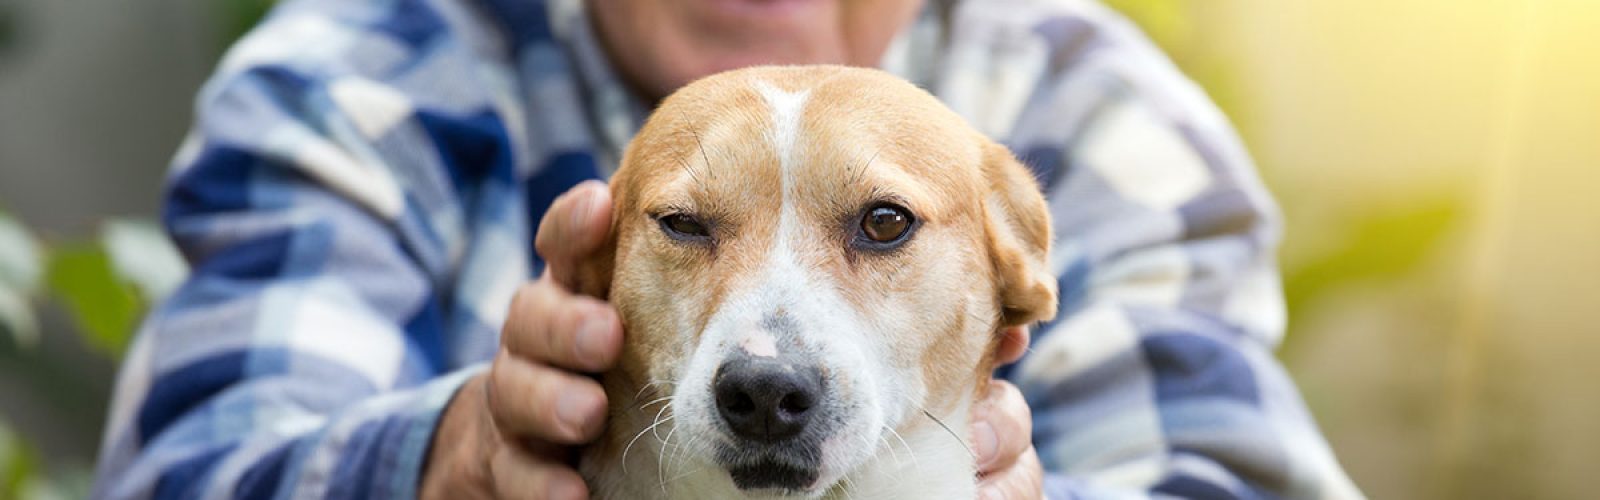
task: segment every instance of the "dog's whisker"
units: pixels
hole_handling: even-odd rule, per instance
[[[888,438],[888,434],[880,434],[878,441],[881,443],[881,447],[890,453],[892,458],[894,461],[897,468],[903,465],[897,451],[893,449],[894,444]]]
[[[923,414],[935,422],[955,439],[958,444],[971,455],[974,460],[978,458],[976,454],[964,440],[944,422],[935,416],[925,408],[920,409]]]
[[[666,453],[665,451],[668,447],[675,432],[679,426],[674,426],[668,433],[666,439],[662,441],[662,446],[663,452],[658,452],[658,479],[663,495],[667,495],[665,476],[665,472],[667,464],[670,460],[672,453]]]
[[[621,457],[622,467],[625,476],[628,472],[628,462],[627,460],[628,454],[636,442],[645,434],[655,429],[659,426],[667,422],[672,420],[675,416],[668,416],[663,420],[656,420],[651,425],[634,436],[625,447]]]
[[[680,440],[680,445],[674,449],[673,453],[674,457],[678,464],[686,466],[688,455],[693,448],[700,440],[702,436],[691,436],[686,443]]]
[[[901,444],[907,451],[912,460],[914,468],[921,471],[920,460],[915,451],[903,437],[900,433],[891,428],[888,430]]]
[[[643,384],[633,397],[633,401],[637,402],[643,396],[645,392],[656,386],[667,386],[674,385],[669,381],[650,381]]]
[[[668,446],[665,453],[666,457],[664,461],[664,466],[666,474],[671,474],[675,465],[681,464],[686,444],[686,439],[693,440],[693,435],[685,439],[679,439]],[[669,431],[668,439],[670,442],[673,436]]]
[[[706,469],[705,467],[700,467],[689,471],[681,473],[666,480],[667,483],[672,483],[690,476],[694,474],[698,473]]]
[[[903,463],[897,452],[893,449],[894,445],[888,438],[888,433],[879,433],[877,443],[872,443],[868,440],[864,439],[864,443],[868,449],[879,449],[888,451],[892,458],[897,469],[903,466]],[[887,431],[893,431],[889,426],[883,426],[882,428]],[[876,451],[873,455],[877,455]],[[876,444],[879,446],[874,446]]]
[[[653,419],[654,420],[659,420],[664,413],[669,410],[672,406],[669,402],[661,408]],[[661,438],[659,434],[653,431],[652,434],[658,441],[661,441]],[[655,428],[654,424],[651,429]]]
[[[838,491],[842,492],[847,499],[853,500],[854,498],[853,490],[855,490],[856,486],[848,474],[840,477],[840,483],[837,488]]]
[[[638,409],[643,410],[652,405],[665,401],[669,401],[673,396],[667,395],[650,401],[638,406]]]

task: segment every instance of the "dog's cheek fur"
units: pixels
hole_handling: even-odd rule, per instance
[[[926,347],[919,361],[928,389],[928,411],[945,416],[974,393],[973,381],[987,381],[987,365],[992,349],[990,340],[994,335],[993,299],[973,288],[972,273],[983,270],[981,256],[963,250],[948,256],[947,269],[963,269],[966,273],[950,272],[939,279],[929,280],[928,287],[940,286],[947,300],[938,311],[946,311],[938,321],[928,321],[922,342]]]

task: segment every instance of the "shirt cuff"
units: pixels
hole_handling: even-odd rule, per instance
[[[374,479],[383,478],[373,489],[374,498],[418,499],[423,466],[430,453],[434,434],[444,409],[467,380],[487,369],[487,363],[481,363],[449,373],[414,389],[416,396],[407,407],[396,413],[390,427],[397,435],[381,445],[380,457]]]

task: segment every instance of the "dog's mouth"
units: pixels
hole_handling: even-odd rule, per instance
[[[720,448],[717,454],[718,462],[725,468],[736,487],[742,491],[750,492],[764,490],[787,495],[794,494],[805,495],[811,493],[818,485],[822,470],[819,450],[796,443],[790,443],[786,446],[767,446],[757,447],[745,446]]]
[[[728,469],[735,484],[741,490],[752,490],[775,489],[790,492],[800,492],[805,490],[816,482],[819,472],[817,468],[798,467],[774,461],[763,461],[754,464],[733,466]]]

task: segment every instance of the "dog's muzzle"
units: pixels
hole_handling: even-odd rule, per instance
[[[713,379],[713,389],[718,415],[733,439],[718,452],[718,457],[738,487],[745,490],[766,489],[802,490],[814,483],[818,476],[821,459],[820,447],[827,430],[826,388],[819,367],[802,356],[758,357],[741,352],[734,354],[719,367]]]

